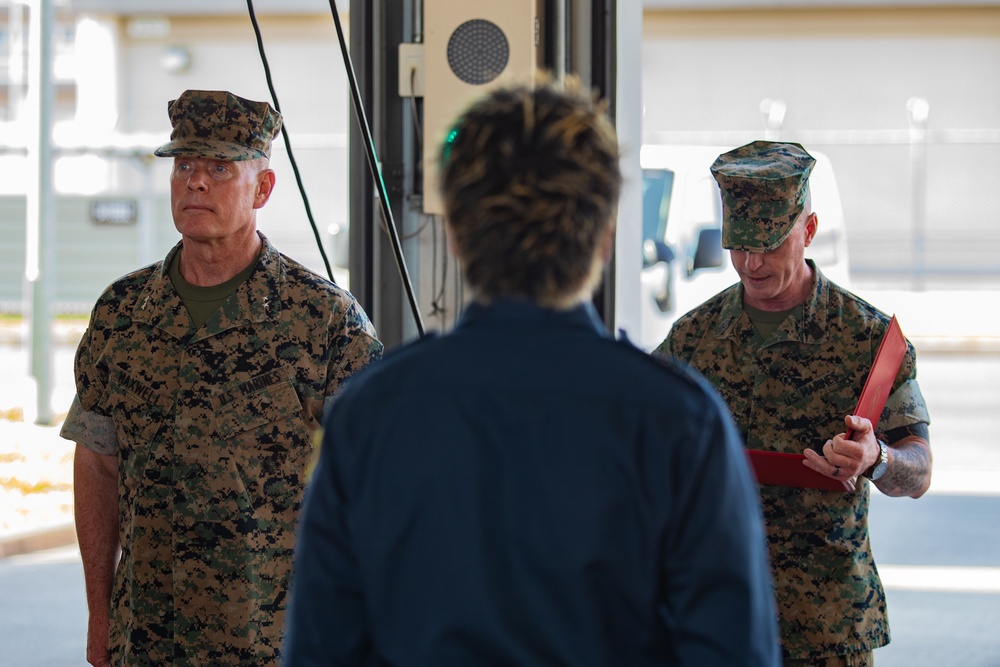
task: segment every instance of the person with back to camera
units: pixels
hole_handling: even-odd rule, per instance
[[[404,346],[355,378],[334,403],[326,420],[321,452],[303,510],[283,658],[287,667],[318,665],[692,665],[779,665],[776,618],[758,497],[733,424],[715,391],[680,364],[658,362],[629,344],[609,338],[589,301],[613,247],[615,210],[621,183],[617,140],[602,105],[572,83],[498,87],[464,111],[440,153],[448,240],[474,296],[454,330]]]
[[[350,294],[277,251],[256,228],[256,211],[269,200],[276,179],[269,165],[271,142],[281,128],[281,116],[265,102],[254,102],[224,91],[187,91],[168,105],[172,139],[155,154],[173,158],[170,182],[172,218],[182,240],[161,261],[117,279],[98,300],[75,358],[77,393],[61,434],[77,443],[74,468],[76,525],[84,567],[88,607],[87,660],[94,665],[273,665],[278,663],[297,521],[313,439],[326,404],[352,374],[381,357],[382,347],[365,313]]]
[[[829,281],[804,253],[818,230],[818,215],[811,210],[808,179],[816,160],[798,144],[758,141],[719,155],[711,170],[721,189],[723,208],[723,246],[728,248],[741,280],[678,320],[654,355],[687,361],[720,390],[749,449],[805,454],[804,466],[837,480],[847,480],[850,492],[762,485],[761,492],[777,598],[785,666],[862,667],[873,664],[873,650],[889,642],[885,596],[871,552],[868,527],[870,482],[886,495],[919,497],[929,488],[931,473],[928,412],[916,380],[916,355],[910,342],[874,434],[870,420],[851,414],[891,318],[857,296]]]

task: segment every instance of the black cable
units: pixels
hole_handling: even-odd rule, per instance
[[[415,90],[416,76],[417,72],[416,68],[411,68],[410,75],[410,94],[411,116],[413,120],[416,140],[416,148],[418,156],[423,148],[423,140],[418,110],[418,106],[416,100],[417,96]]]
[[[322,243],[321,237],[313,216],[311,208],[292,149],[287,128],[287,123],[283,123],[282,136],[298,187],[304,204],[305,210],[330,281],[336,284],[331,266]],[[261,34],[253,6],[252,0],[246,0],[250,19],[253,27],[260,56],[263,66],[268,88],[275,108],[280,114],[281,110],[273,84],[270,69],[265,53]]]
[[[442,323],[444,310],[439,306],[438,299],[440,293],[437,286],[437,277],[436,270],[438,246],[437,223],[437,218],[433,216],[432,235],[431,246],[432,250],[431,263],[431,292],[433,296],[431,302],[432,310],[431,315],[436,316],[441,316]]]
[[[442,323],[444,323],[444,316],[447,312],[447,301],[446,294],[447,288],[448,260],[448,256],[446,235],[443,233],[441,256],[442,254],[441,271],[441,284],[440,289],[433,298],[432,302],[435,312],[442,316]],[[436,236],[437,224],[434,225],[435,233],[434,237],[435,257],[437,253],[437,234]],[[436,262],[436,257],[432,264],[432,268]]]
[[[379,168],[374,146],[374,142],[361,97],[360,90],[343,31],[335,0],[328,0],[336,28],[347,75],[349,80],[354,108],[363,137],[370,171],[378,191],[381,210],[390,239],[393,252],[402,284],[407,296],[418,333],[422,337],[425,333],[423,322],[401,249],[401,244],[389,203],[387,190]]]
[[[418,229],[408,234],[401,235],[403,240],[409,240],[417,237],[421,235],[428,225],[429,221],[432,216],[425,214],[421,216],[422,220]]]

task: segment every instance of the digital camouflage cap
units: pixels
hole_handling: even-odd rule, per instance
[[[169,142],[156,150],[155,155],[162,157],[187,156],[236,161],[270,157],[272,139],[276,137],[282,126],[282,116],[266,102],[256,102],[222,91],[187,90],[168,104],[168,113],[173,128]]]
[[[763,252],[777,248],[790,233],[805,204],[809,176],[815,164],[815,159],[798,144],[764,141],[756,141],[720,155],[712,165],[711,171],[721,189],[723,210],[722,246],[728,249]]]

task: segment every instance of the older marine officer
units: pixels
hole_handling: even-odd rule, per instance
[[[170,184],[173,221],[182,238],[163,260],[117,279],[98,300],[75,358],[77,394],[61,435],[76,442],[75,481],[77,531],[84,565],[89,613],[87,656],[92,665],[272,665],[278,662],[295,530],[313,438],[326,404],[348,377],[380,356],[382,348],[367,317],[350,294],[277,251],[256,228],[256,212],[268,202],[276,179],[268,163],[272,140],[280,130],[281,116],[268,105],[221,91],[187,91],[167,106],[173,129],[170,141],[155,153],[173,159]]]
[[[728,248],[741,281],[679,319],[655,354],[683,359],[702,372],[719,390],[732,412],[747,448],[806,455],[806,466],[857,487],[851,493],[808,488],[761,486],[786,665],[858,667],[872,663],[872,650],[890,641],[885,596],[871,552],[868,528],[870,483],[887,495],[920,497],[930,485],[931,455],[928,434],[929,415],[916,380],[916,355],[910,343],[875,433],[868,420],[851,415],[890,317],[862,299],[826,279],[805,253],[817,230],[820,218],[811,209],[808,180],[816,160],[798,144],[758,141],[720,155],[711,168],[723,194],[723,245]]]

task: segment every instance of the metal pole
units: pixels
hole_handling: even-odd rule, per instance
[[[54,418],[51,402],[52,385],[51,354],[52,305],[55,231],[53,212],[51,148],[52,88],[52,62],[53,9],[50,0],[34,0],[30,5],[28,72],[28,93],[22,121],[31,124],[31,144],[28,151],[30,168],[27,195],[25,282],[30,298],[31,364],[30,373],[35,383],[36,395],[35,424],[52,425]]]
[[[568,70],[568,12],[565,0],[557,0],[554,5],[553,16],[554,28],[551,32],[554,40],[553,49],[553,69],[556,77],[559,81],[563,81]]]
[[[911,211],[913,231],[912,285],[913,291],[923,291],[926,287],[926,229],[927,225],[926,198],[927,171],[926,148],[926,126],[929,113],[929,104],[924,98],[912,97],[906,103],[909,121],[911,200]]]
[[[142,173],[142,192],[138,203],[137,220],[137,245],[139,264],[143,266],[156,262],[155,243],[154,202],[155,191],[153,174],[154,173],[153,155],[146,154],[139,157],[139,162]]]
[[[413,42],[418,43],[423,43],[424,38],[423,19],[423,0],[415,0],[412,6],[413,33]]]
[[[375,152],[374,141],[363,103],[360,89],[352,62],[335,0],[329,0],[338,38],[354,104],[354,111],[363,135],[369,166],[377,192],[385,227],[388,233],[397,267],[411,310],[418,334],[422,337],[425,333],[425,329],[414,289],[411,283],[394,217],[389,202],[386,186],[379,167],[379,162]]]
[[[621,169],[625,178],[619,201],[614,260],[610,268],[614,273],[612,310],[604,315],[605,322],[613,333],[623,329],[629,332],[633,340],[640,340],[642,332],[640,290],[642,231],[642,174],[638,150],[625,150],[621,158]],[[612,7],[616,14],[614,25],[614,60],[609,75],[615,81],[609,93],[615,95],[615,126],[622,146],[639,147],[642,142],[642,3],[626,0],[615,2]]]

